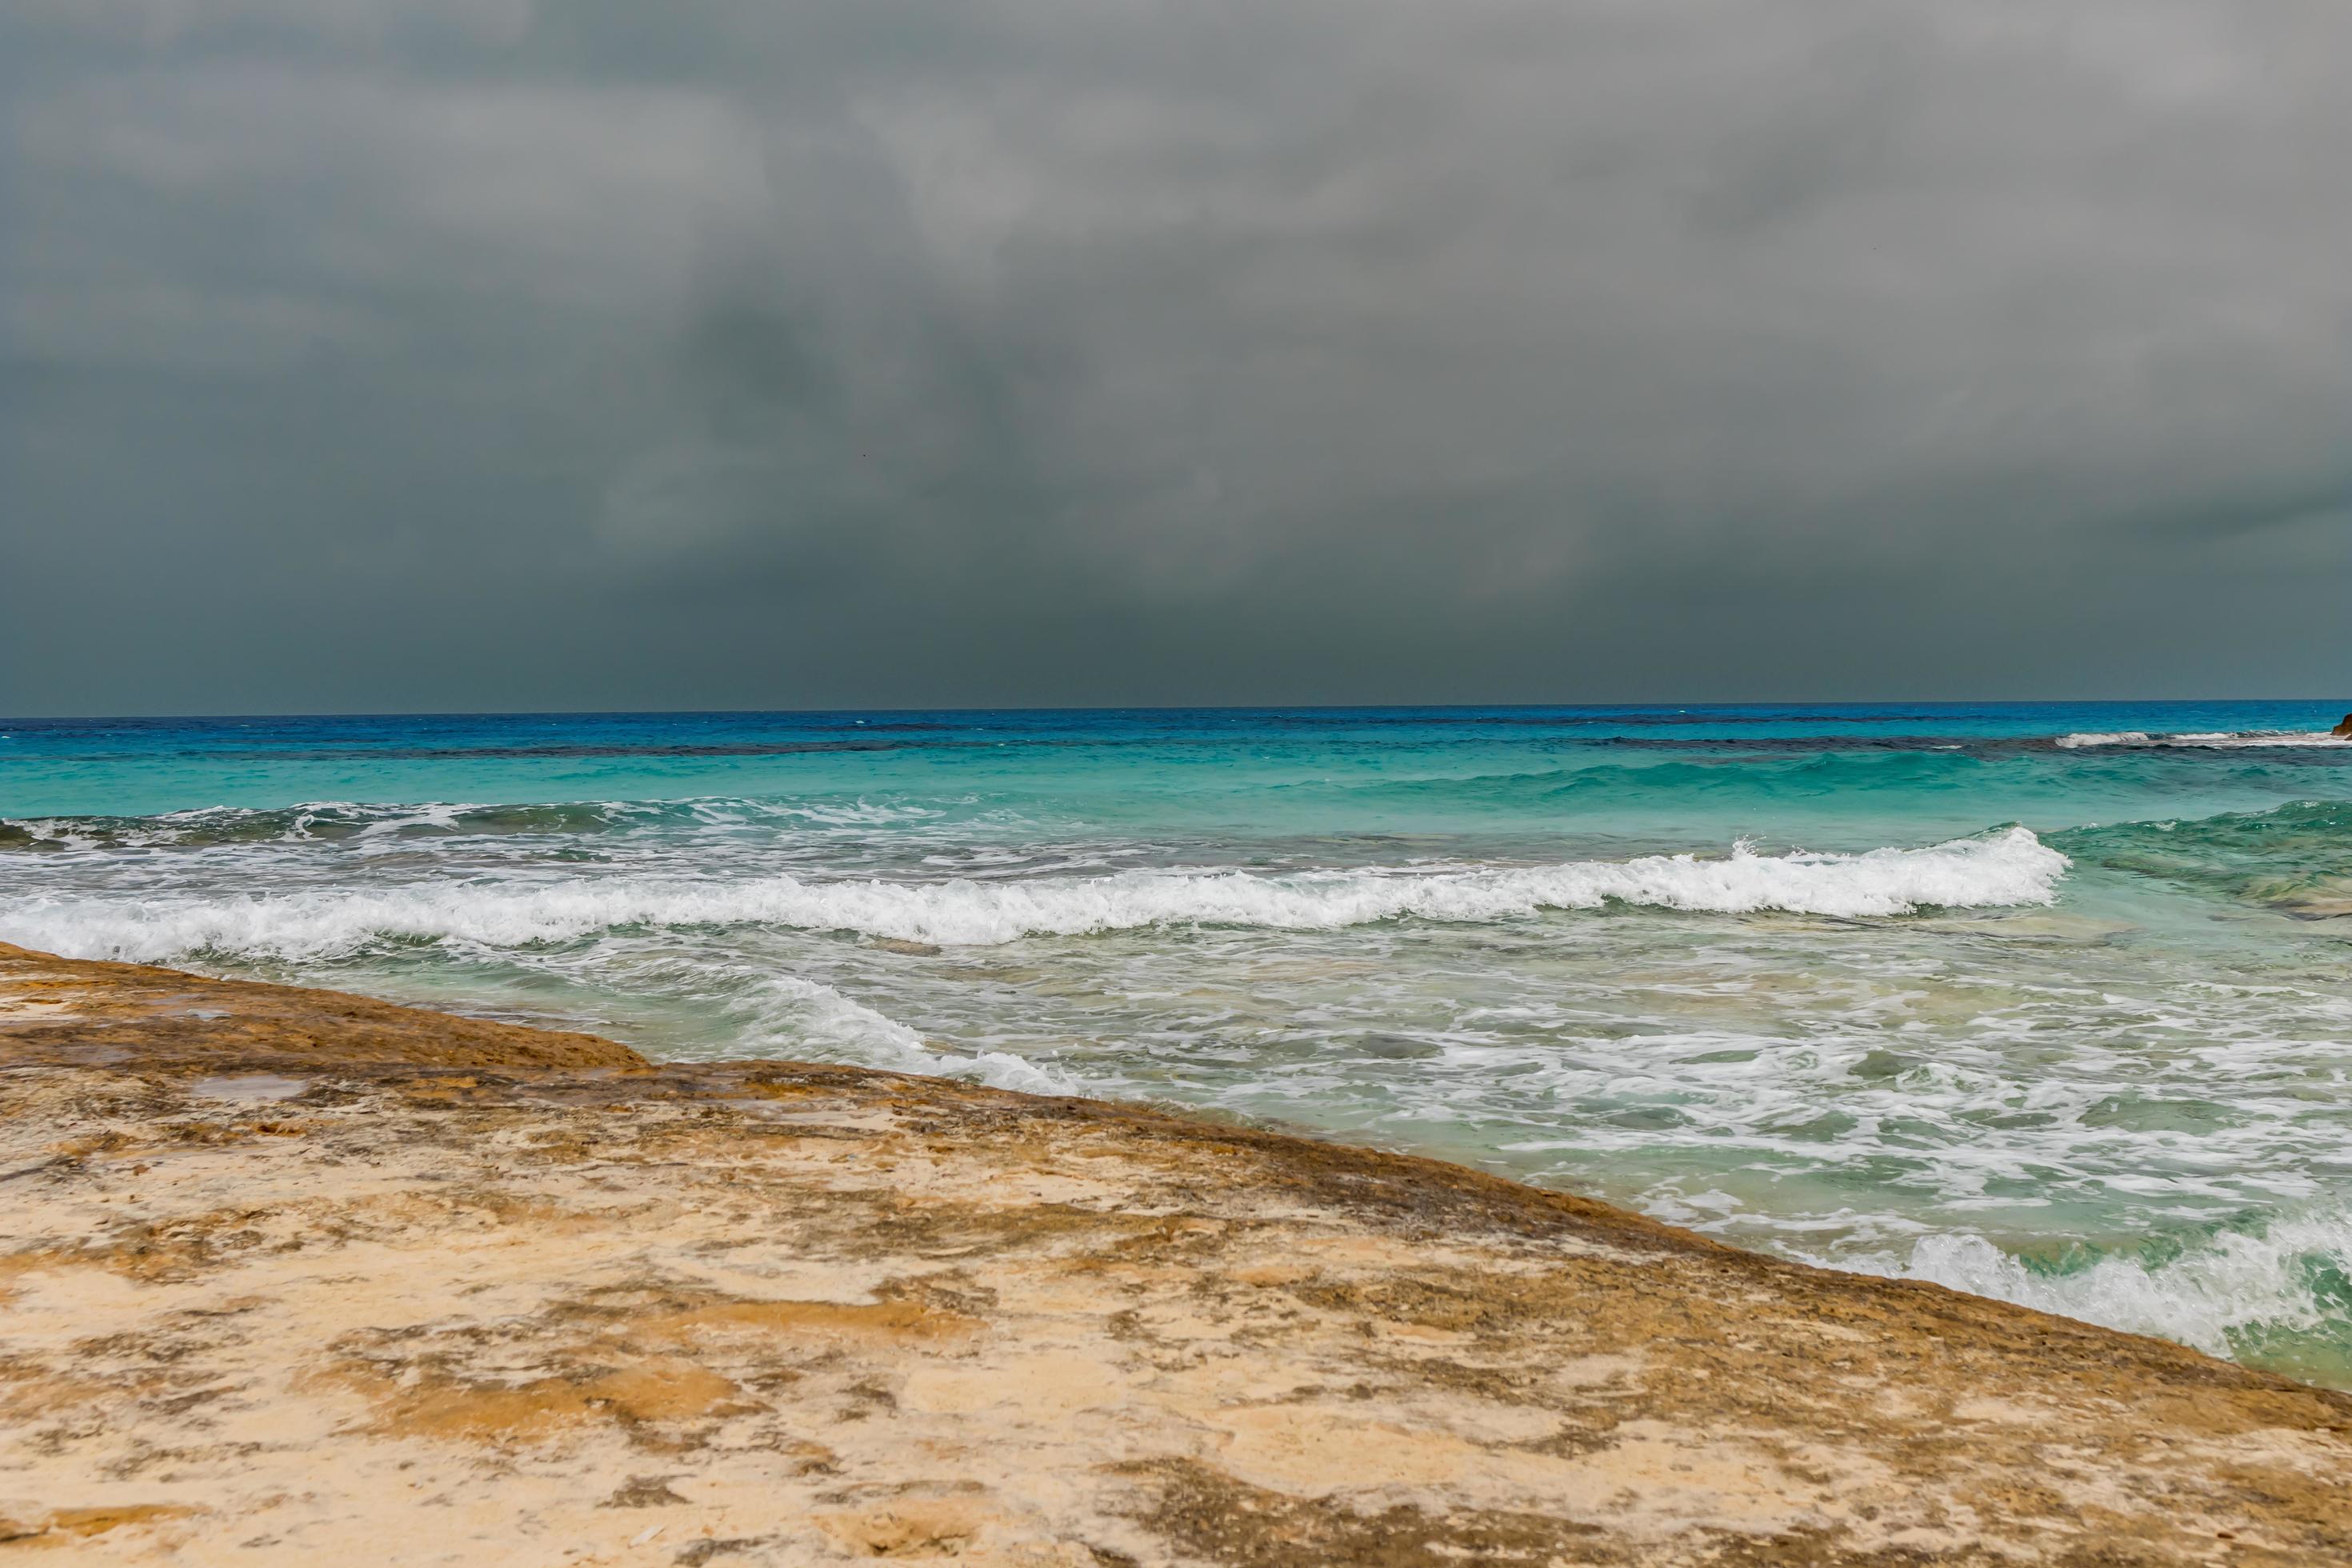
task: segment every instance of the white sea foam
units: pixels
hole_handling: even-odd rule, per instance
[[[2143,746],[2156,743],[2153,736],[2142,731],[2110,732],[2074,732],[2058,737],[2055,742],[2056,747],[2071,750],[2120,745],[2130,746]]]
[[[2050,1274],[2029,1268],[1980,1237],[1943,1235],[1920,1238],[1907,1261],[1873,1271],[1929,1281],[2071,1318],[2176,1341],[2220,1356],[2234,1352],[2233,1337],[2252,1331],[2306,1334],[2331,1327],[2343,1333],[2345,1309],[2321,1297],[2311,1273],[2314,1261],[2338,1275],[2352,1271],[2352,1215],[2307,1215],[2273,1220],[2261,1233],[2224,1232],[2158,1265],[2112,1256],[2074,1272]]]
[[[913,1029],[823,984],[793,976],[775,976],[764,984],[764,1041],[800,1054],[813,1044],[824,1055],[843,1057],[856,1063],[903,1072],[965,1079],[997,1088],[1038,1094],[1066,1095],[1083,1092],[1077,1084],[1065,1075],[1003,1051],[980,1052],[969,1057],[934,1047]]]
[[[1901,916],[1923,907],[1980,908],[2049,903],[2070,861],[2020,826],[1923,848],[1882,848],[1861,854],[1757,854],[1742,844],[1725,858],[1681,855],[1450,870],[1370,868],[1270,876],[1235,870],[1143,872],[996,881],[805,880],[788,875],[730,881],[618,877],[539,881],[440,881],[368,891],[324,890],[240,897],[37,897],[0,913],[6,939],[75,955],[154,961],[199,952],[298,960],[337,956],[381,941],[442,942],[491,948],[576,939],[614,928],[757,924],[961,945],[996,945],[1031,935],[1088,935],[1152,927],[1202,925],[1323,931],[1399,918],[1477,922],[1613,902],[1724,914],[1774,910],[1848,918]]]
[[[2058,737],[2054,744],[2064,750],[2114,746],[2201,749],[2257,749],[2292,747],[2333,747],[2352,745],[2352,742],[2325,731],[2273,731],[2196,732],[2160,734],[2136,731],[2110,732],[2075,732]]]

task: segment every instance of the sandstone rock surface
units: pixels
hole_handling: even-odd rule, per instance
[[[1456,1168],[1080,1100],[1036,1099],[911,1077],[785,1063],[657,1066],[613,1043],[413,1012],[352,997],[0,951],[0,1552],[88,1562],[802,1564],[876,1558],[1022,1565],[1610,1563],[2327,1563],[2352,1561],[2352,1399],[2179,1349],[1938,1289],[1810,1269],[1731,1250],[1618,1210]]]

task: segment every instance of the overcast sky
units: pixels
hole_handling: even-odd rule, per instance
[[[0,712],[2143,695],[2352,695],[2352,16],[2339,0],[8,0],[0,21]]]

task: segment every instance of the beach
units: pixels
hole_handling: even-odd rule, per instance
[[[0,1558],[214,1565],[962,1563],[980,1568],[2352,1565],[2352,529],[2342,413],[2352,402],[2351,26],[2341,5],[1489,0],[1468,6],[712,0],[664,7],[404,0],[47,0],[0,8]]]
[[[584,715],[50,721],[0,726],[0,939],[44,951],[357,992],[421,1006],[619,1039],[664,1064],[777,1058],[930,1075],[1015,1090],[1138,1102],[1445,1160],[1620,1206],[1786,1259],[1948,1284],[2341,1387],[2352,1385],[2352,1028],[2340,914],[2352,905],[2352,747],[2322,731],[2341,709],[2278,703]]]
[[[612,1042],[403,1009],[359,997],[53,957],[0,949],[5,1361],[0,1551],[58,1550],[77,1561],[802,1563],[881,1557],[990,1563],[2313,1563],[2352,1554],[2352,1398],[2186,1350],[1921,1284],[1825,1271],[1733,1249],[1611,1206],[1450,1165],[1108,1104],[815,1063],[657,1064]]]

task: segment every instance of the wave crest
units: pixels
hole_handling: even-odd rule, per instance
[[[581,938],[614,928],[758,924],[956,945],[997,945],[1032,935],[1082,936],[1154,927],[1208,926],[1321,931],[1404,918],[1449,922],[1490,921],[1613,903],[1734,915],[1769,910],[1845,918],[1902,916],[1924,908],[1980,908],[2048,903],[2071,861],[2020,826],[1990,835],[1920,848],[1882,848],[1861,854],[1758,854],[1744,844],[1719,859],[1687,854],[1528,867],[1434,870],[1376,868],[1265,875],[1239,870],[1149,872],[1010,881],[809,881],[787,875],[732,881],[622,878],[419,884],[363,892],[322,891],[237,898],[33,900],[0,916],[7,938],[71,954],[151,961],[199,952],[288,959],[335,957],[379,942],[447,942],[494,948]]]
[[[2074,732],[2057,737],[2053,742],[2059,749],[2073,750],[2108,747],[2130,748],[2241,749],[2338,747],[2352,745],[2352,742],[2326,731],[2252,731],[2154,734],[2144,731],[2104,732]]]
[[[656,801],[583,801],[493,805],[470,803],[375,804],[327,801],[269,808],[210,806],[147,816],[93,816],[0,818],[0,849],[198,849],[267,844],[310,845],[364,840],[580,835],[677,826],[724,827],[761,826],[799,831],[888,826],[945,816],[941,807],[854,796],[782,802],[719,797]]]
[[[1064,1073],[1004,1051],[981,1051],[968,1057],[935,1047],[910,1027],[824,984],[792,975],[768,978],[752,1010],[756,1016],[751,1041],[757,1047],[781,1047],[798,1055],[816,1047],[815,1054],[887,1070],[975,1081],[991,1087],[1043,1095],[1070,1095],[1083,1092],[1077,1081]]]

